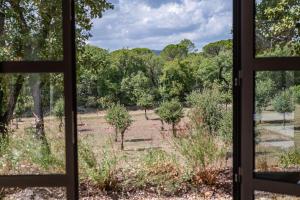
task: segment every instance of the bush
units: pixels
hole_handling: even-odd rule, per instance
[[[287,151],[281,155],[279,159],[279,163],[285,168],[290,167],[297,167],[297,169],[300,164],[300,150],[295,148],[296,149],[294,149]]]
[[[176,131],[175,127],[177,123],[178,124],[183,116],[183,108],[179,101],[174,99],[174,100],[164,102],[157,108],[156,112],[163,121],[167,123],[172,125],[172,128],[173,136],[176,137]]]
[[[222,114],[222,118],[220,123],[220,127],[218,131],[218,133],[220,136],[222,140],[226,145],[226,146],[230,146],[232,144],[232,140],[233,124],[233,118],[232,111],[227,111],[223,113]]]
[[[187,164],[191,167],[193,175],[193,180],[197,183],[202,183],[212,185],[216,183],[217,179],[218,172],[221,167],[219,163],[224,156],[224,152],[222,146],[218,145],[218,140],[214,137],[209,134],[202,133],[198,133],[192,134],[189,138],[185,138],[174,140],[175,147],[181,154],[185,159]]]
[[[115,128],[115,141],[117,141],[118,132],[119,133],[121,134],[121,150],[124,150],[124,137],[125,131],[129,128],[132,123],[132,120],[130,115],[124,106],[119,104],[112,104],[107,111],[105,118],[107,122]]]
[[[221,96],[222,97],[218,87],[215,84],[212,89],[205,88],[202,92],[199,92],[195,91],[190,94],[187,98],[187,99],[189,103],[192,107],[191,111],[189,113],[189,117],[195,129],[200,129],[204,128],[204,129],[208,130],[209,133],[212,134],[216,133],[220,126],[220,122],[222,118],[222,111],[225,109],[222,107],[221,100]]]
[[[116,167],[118,159],[115,153],[106,146],[102,149],[101,155],[101,159],[99,163],[97,161],[97,157],[90,147],[90,144],[89,144],[85,142],[80,142],[78,146],[79,158],[79,165],[81,170],[81,174],[82,178],[87,178],[93,182],[95,184],[102,189],[108,189],[115,186],[116,181],[115,179]]]
[[[134,176],[129,176],[124,178],[125,182],[123,183],[125,188],[131,187],[135,187],[138,189],[143,189],[152,188],[151,191],[155,190],[156,193],[161,194],[168,195],[172,195],[180,193],[184,193],[188,188],[187,183],[190,177],[184,176],[184,172],[180,166],[176,161],[176,157],[162,150],[153,150],[146,151],[146,154],[139,159],[140,165],[135,167]],[[125,174],[130,174],[129,172]]]

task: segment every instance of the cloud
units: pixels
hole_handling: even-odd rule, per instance
[[[112,50],[121,48],[146,47],[152,49],[163,49],[167,44],[176,43],[185,38],[192,40],[199,49],[205,44],[217,40],[231,38],[230,32],[232,25],[232,0],[110,0],[115,5],[115,9],[107,11],[101,19],[95,19],[92,33],[93,37],[88,42],[94,45]]]

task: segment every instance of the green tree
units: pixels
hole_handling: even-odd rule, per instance
[[[130,115],[124,106],[119,104],[114,104],[109,107],[105,116],[106,121],[112,126],[115,128],[115,141],[117,141],[118,133],[122,134],[121,135],[121,150],[124,150],[124,137],[125,131],[129,128],[132,123],[132,120]]]
[[[178,101],[174,99],[173,100],[164,102],[158,107],[156,112],[162,120],[168,124],[171,124],[172,126],[172,132],[174,137],[177,137],[176,131],[176,127],[175,127],[180,121],[184,114],[183,112],[183,108],[179,101]]]
[[[62,8],[60,0],[32,1],[0,1],[0,44],[3,48],[0,49],[0,60],[61,60],[63,53],[62,41],[63,37],[61,25],[62,23]],[[92,18],[101,17],[104,11],[113,7],[111,3],[109,3],[105,0],[99,1],[78,1],[75,6],[77,35],[76,40],[78,49],[80,49],[90,36],[90,31],[92,27]],[[24,75],[16,75],[16,81],[10,86],[9,99],[7,102],[6,108],[1,114],[1,133],[4,133],[8,123],[12,118],[18,97],[25,80]],[[31,89],[34,102],[34,112],[36,119],[36,133],[40,135],[45,141],[43,126],[44,128],[43,119],[41,94],[44,83],[36,80]],[[2,104],[4,96],[1,96],[0,101]],[[32,76],[32,80],[37,77]],[[5,91],[0,91],[3,95]]]
[[[257,43],[257,49],[259,53],[267,49],[273,49],[277,45],[281,46],[290,43],[298,44],[295,50],[299,56],[299,54],[300,26],[299,22],[300,16],[300,4],[299,0],[275,0],[271,1],[267,0],[263,0],[257,3],[256,9],[257,13],[256,18],[257,24],[256,33],[258,42]]]
[[[54,115],[58,118],[59,122],[59,130],[61,133],[63,125],[64,111],[64,101],[63,99],[59,99],[55,104],[55,106],[53,112],[54,110]]]
[[[274,83],[271,79],[268,79],[264,80],[259,80],[256,82],[255,99],[255,110],[257,114],[261,114],[262,112],[268,105],[270,103],[274,92],[273,91]]]
[[[286,90],[281,92],[276,96],[275,97],[273,101],[273,107],[275,111],[283,114],[283,125],[285,129],[286,121],[286,113],[293,112],[295,109],[294,99],[291,91],[290,90]]]
[[[212,57],[217,56],[223,51],[231,51],[233,46],[232,41],[233,40],[222,40],[218,41],[211,43],[208,44],[203,47],[203,51],[206,56]]]
[[[188,39],[184,39],[178,44],[171,44],[166,46],[162,51],[160,55],[163,59],[167,61],[171,61],[177,59],[183,59],[187,57],[188,53],[194,50],[195,49],[195,45],[189,40]]]
[[[220,126],[220,122],[222,118],[222,114],[224,110],[222,103],[221,105],[222,100],[222,96],[220,92],[219,87],[218,85],[214,84],[212,88],[206,88],[201,92],[195,91],[190,94],[187,98],[187,99],[190,104],[192,108],[189,114],[189,117],[195,126],[196,129],[199,129],[204,128],[208,130],[210,134],[216,134],[216,133]]]
[[[137,99],[137,105],[143,107],[145,112],[145,119],[147,120],[149,119],[147,115],[147,109],[150,109],[154,104],[154,96],[149,93],[145,92],[144,92],[140,94]]]

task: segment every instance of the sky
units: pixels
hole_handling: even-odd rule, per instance
[[[113,51],[117,49],[128,48],[145,47],[154,50],[162,50],[166,45],[179,43],[183,39],[190,39],[200,51],[205,44],[222,39],[228,39],[232,38],[231,32],[232,26],[232,0],[108,0],[114,4],[115,8],[104,13],[102,18],[93,20],[92,36],[89,41],[90,44]]]

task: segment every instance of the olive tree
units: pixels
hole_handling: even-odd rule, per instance
[[[273,101],[273,107],[275,111],[283,114],[283,125],[285,129],[286,121],[286,113],[293,112],[295,109],[294,99],[291,91],[290,90],[286,90],[281,92],[276,96],[275,97]]]
[[[132,119],[126,108],[122,105],[118,104],[112,104],[108,109],[105,118],[108,123],[115,128],[115,140],[117,143],[117,139],[119,132],[121,135],[121,150],[124,150],[124,137],[125,131],[129,128],[132,123]]]
[[[174,138],[175,137],[177,137],[176,133],[176,129],[175,127],[180,121],[183,116],[183,108],[181,104],[178,100],[172,99],[174,100],[168,101],[166,101],[162,103],[161,104],[157,109],[156,112],[158,114],[162,121],[167,122],[165,123],[173,125],[172,126],[172,130]]]

